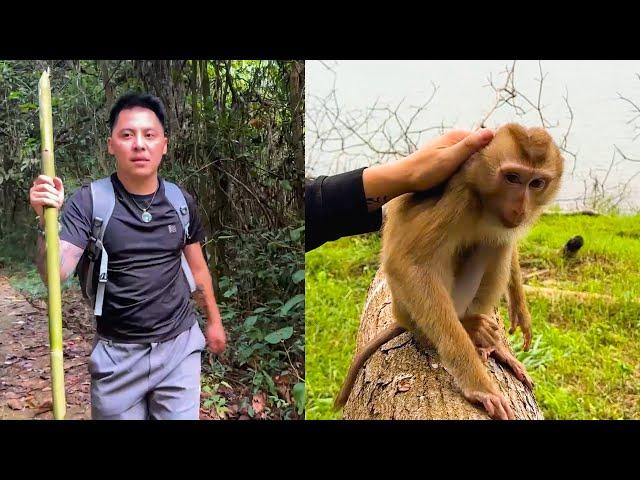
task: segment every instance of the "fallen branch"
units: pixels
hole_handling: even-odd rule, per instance
[[[523,279],[525,280],[548,273],[551,270],[547,269],[542,269],[544,270],[538,270],[525,275],[523,275]]]
[[[523,285],[525,292],[535,294],[539,294],[550,297],[571,297],[577,299],[599,299],[611,302],[619,301],[619,299],[610,295],[587,292],[574,291],[557,289],[545,287],[536,287],[528,285]]]
[[[574,211],[554,211],[544,212],[543,215],[558,215],[573,216],[577,215],[596,216],[600,216],[600,213],[589,209],[584,210]]]

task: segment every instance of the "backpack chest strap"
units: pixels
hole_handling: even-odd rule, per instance
[[[177,213],[183,228],[184,236],[184,245],[189,237],[190,218],[189,211],[186,199],[180,188],[175,184],[169,181],[163,180],[165,195]],[[184,254],[182,252],[181,261],[181,266],[187,280],[191,292],[195,291],[195,281],[191,270]]]
[[[94,313],[97,316],[101,316],[105,290],[107,281],[108,255],[106,251],[103,246],[101,241],[97,241],[99,242],[99,246],[102,250],[100,264],[98,280],[98,284],[96,292],[96,300],[95,304]]]
[[[94,264],[98,254],[100,251],[100,263],[94,308],[94,314],[98,316],[102,315],[102,309],[107,281],[108,259],[108,255],[104,247],[103,242],[104,234],[115,205],[115,194],[110,177],[91,182],[92,205],[93,211],[93,224],[92,237],[89,243],[89,256],[93,255],[92,264]],[[93,273],[88,278],[89,283],[93,281]]]

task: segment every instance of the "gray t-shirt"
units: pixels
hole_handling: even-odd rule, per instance
[[[166,197],[162,183],[148,211],[154,216],[148,224],[141,220],[141,212],[132,199],[141,207],[145,208],[154,195],[135,195],[128,193],[114,172],[111,176],[115,194],[115,205],[103,239],[104,246],[109,255],[108,274],[102,315],[96,317],[98,334],[113,341],[127,343],[159,342],[171,339],[192,326],[195,321],[195,312],[190,297],[189,285],[181,268],[181,259],[184,231],[177,213]],[[65,203],[61,220],[60,239],[71,243],[83,249],[87,247],[92,225],[92,204],[90,187],[86,185],[77,190]],[[181,188],[188,205],[190,217],[188,244],[203,241],[205,236],[195,201],[185,190]]]

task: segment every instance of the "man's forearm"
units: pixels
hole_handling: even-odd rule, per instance
[[[44,238],[39,234],[37,238],[36,259],[36,266],[39,274],[44,284],[47,285],[47,276],[46,253],[46,243]]]
[[[82,255],[83,250],[69,242],[60,240],[60,281],[63,282],[72,274]],[[44,284],[48,285],[47,275],[46,242],[42,235],[38,235],[37,241],[36,258],[36,266],[39,274]]]
[[[221,319],[215,298],[211,276],[208,270],[193,271],[194,280],[196,284],[196,289],[193,294],[196,302],[207,319],[207,323],[221,323]]]
[[[397,196],[410,191],[412,186],[411,181],[411,170],[407,168],[407,159],[404,160],[375,166],[367,168],[363,171],[363,183],[369,213]]]

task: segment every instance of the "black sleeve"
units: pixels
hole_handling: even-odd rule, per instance
[[[368,212],[362,177],[363,168],[356,170],[332,176],[322,176],[305,184],[305,252],[314,249],[326,242],[346,236],[371,232],[380,229],[382,221],[382,212],[381,208]]]
[[[65,201],[60,220],[60,232],[59,236],[60,240],[67,241],[84,250],[88,243],[90,237],[92,226],[92,204],[90,187],[86,185],[80,188]]]
[[[186,200],[189,211],[189,229],[188,233],[189,237],[187,238],[186,245],[204,241],[206,234],[204,229],[196,202],[192,196],[185,190],[181,188]]]

